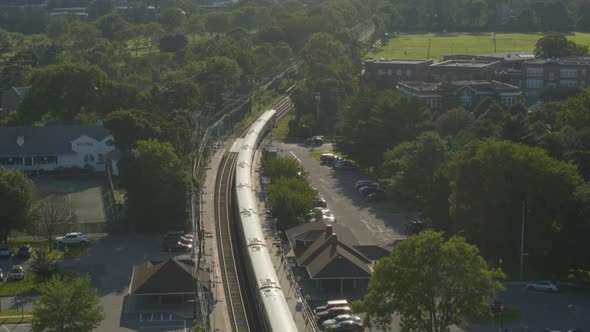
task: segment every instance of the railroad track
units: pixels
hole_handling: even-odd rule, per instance
[[[222,160],[219,167],[218,174],[215,187],[215,212],[217,232],[218,236],[217,241],[220,266],[226,301],[231,323],[231,330],[235,332],[250,331],[248,319],[245,308],[239,277],[239,271],[236,259],[240,259],[234,253],[236,249],[237,243],[232,235],[233,181],[237,157],[238,153],[228,153]]]

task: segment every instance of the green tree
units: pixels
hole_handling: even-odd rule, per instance
[[[282,177],[296,178],[302,174],[305,174],[305,170],[303,166],[295,159],[290,157],[276,157],[267,152],[263,152],[263,157],[261,169],[262,174],[265,176],[271,177],[271,179]]]
[[[73,279],[54,276],[48,281],[39,286],[39,291],[40,295],[35,299],[33,311],[32,326],[32,330],[36,332],[90,331],[94,330],[105,317],[103,307],[99,304],[96,289],[90,287],[90,277],[87,275],[86,277]]]
[[[463,233],[471,243],[475,243],[486,257],[503,258],[506,264],[515,264],[520,241],[522,212],[524,206],[528,225],[525,236],[527,240],[526,249],[530,255],[528,259],[533,263],[546,265],[552,251],[552,239],[558,233],[569,211],[568,204],[572,199],[574,190],[582,181],[574,165],[553,159],[544,150],[506,141],[488,140],[483,142],[466,146],[460,153],[456,153],[450,167],[451,181],[450,210],[454,223],[454,231]]]
[[[129,39],[129,25],[122,17],[117,14],[111,14],[100,17],[95,23],[99,30],[101,31],[103,38],[113,41],[124,41]]]
[[[185,22],[184,30],[190,35],[193,43],[195,40],[195,36],[198,34],[205,32],[205,24],[202,17],[197,15],[192,15],[186,19]]]
[[[138,231],[159,232],[171,229],[182,229],[186,221],[185,211],[186,207],[186,193],[190,186],[190,179],[183,167],[183,163],[169,143],[163,143],[154,139],[137,141],[129,155],[120,161],[121,180],[128,192],[128,199],[129,219]]]
[[[160,126],[161,120],[157,114],[138,110],[122,110],[110,113],[105,119],[104,126],[113,133],[115,144],[117,148],[123,151],[130,151],[136,142],[142,140],[157,138],[161,136],[161,130]]]
[[[115,4],[113,0],[93,0],[88,7],[87,10],[90,18],[96,19],[113,12],[115,8]]]
[[[475,120],[472,112],[470,112],[460,107],[450,109],[450,110],[440,115],[436,120],[436,128],[440,135],[444,137],[457,135],[460,131],[471,128],[473,125]]]
[[[561,34],[551,34],[541,38],[537,41],[534,52],[537,57],[544,58],[557,58],[575,56],[583,56],[588,54],[588,46],[579,44],[576,43],[567,39],[565,35]]]
[[[231,17],[229,13],[223,12],[212,12],[207,14],[206,19],[206,24],[207,30],[211,33],[224,33],[228,31],[231,25],[230,23]]]
[[[435,132],[426,132],[419,135],[415,140],[402,143],[398,145],[393,149],[385,152],[384,161],[382,168],[383,176],[389,179],[392,190],[398,202],[411,209],[424,209],[430,205],[430,199],[433,189],[436,175],[447,158],[447,143]]]
[[[369,284],[369,291],[364,300],[367,315],[365,319],[370,325],[375,325],[385,330],[390,327],[394,313],[401,315],[401,331],[447,332],[451,325],[464,323],[469,319],[490,314],[486,301],[494,297],[496,292],[502,289],[499,280],[505,276],[498,270],[491,270],[480,255],[476,247],[465,242],[465,238],[454,236],[445,241],[442,233],[428,232],[410,238],[395,246],[389,257],[384,258],[377,263]]]
[[[299,221],[298,217],[304,216],[313,206],[313,202],[316,196],[316,192],[311,188],[307,179],[300,177],[279,177],[273,179],[271,184],[268,187],[268,200],[273,216],[277,218],[277,226],[281,229],[285,230],[297,225]]]
[[[25,177],[23,173],[19,171],[11,170],[0,168],[0,203],[2,207],[0,209],[0,241],[6,241],[11,230],[20,229],[24,229],[28,224],[31,219],[32,199],[34,189],[32,181]]]
[[[176,32],[183,26],[185,19],[185,15],[184,11],[179,8],[167,8],[160,14],[159,21],[166,30],[170,32]]]

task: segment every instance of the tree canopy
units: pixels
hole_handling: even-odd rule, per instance
[[[184,170],[184,165],[175,152],[171,144],[161,142],[155,139],[138,140],[128,156],[120,162],[121,180],[128,191],[129,219],[138,230],[153,232],[184,228],[186,220],[185,212],[186,204],[186,194],[191,185],[190,178]]]
[[[32,207],[34,187],[32,181],[27,178],[22,172],[14,170],[9,170],[4,168],[0,168],[0,200],[1,204],[0,213],[0,241],[6,241],[11,230],[24,229],[31,220],[32,214]]]
[[[366,322],[385,330],[390,326],[395,312],[401,316],[401,327],[403,331],[446,332],[451,325],[464,323],[469,319],[489,315],[488,299],[495,297],[495,293],[503,288],[499,282],[503,275],[502,271],[490,269],[474,245],[468,244],[463,237],[454,236],[446,240],[442,233],[432,231],[411,237],[395,246],[389,257],[381,259],[377,264],[369,283],[369,291],[363,301],[367,311]]]
[[[561,34],[552,34],[543,37],[538,40],[535,46],[535,56],[542,58],[559,58],[575,56],[582,56],[588,54],[588,45],[581,45],[567,39],[565,35]]]
[[[50,280],[40,285],[38,288],[40,294],[34,301],[32,324],[32,330],[36,332],[90,331],[96,328],[105,317],[104,311],[98,300],[96,289],[90,287],[90,277],[78,278],[73,279],[54,275]]]

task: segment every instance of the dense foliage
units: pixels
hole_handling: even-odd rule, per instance
[[[11,230],[21,229],[22,231],[28,225],[32,218],[33,193],[34,189],[32,181],[27,178],[22,172],[0,168],[0,200],[1,204],[0,213],[0,241],[6,241]]]
[[[464,238],[455,236],[445,240],[441,232],[429,232],[409,238],[395,247],[389,257],[380,260],[377,264],[369,285],[369,292],[364,301],[367,312],[366,322],[385,330],[390,329],[394,311],[401,315],[401,329],[407,331],[445,332],[451,325],[465,323],[468,319],[489,315],[490,308],[486,301],[495,296],[495,292],[502,288],[499,280],[504,277],[501,271],[490,269],[479,253],[476,247],[465,242]]]

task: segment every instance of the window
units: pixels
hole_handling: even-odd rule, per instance
[[[98,157],[97,160],[98,158],[97,162],[100,163],[104,163],[104,154],[100,153],[96,156]]]
[[[80,147],[89,147],[93,146],[93,143],[89,142],[85,142],[87,143],[77,143],[77,146]]]
[[[377,75],[382,75],[383,74],[383,70],[381,69],[377,69]]]
[[[564,68],[560,69],[560,75],[562,78],[566,77],[570,78],[573,77],[577,77],[577,70],[574,68]]]
[[[577,81],[575,80],[561,80],[560,83],[560,87],[574,87],[578,86]]]
[[[549,72],[549,80],[554,80],[555,78],[555,73],[553,72]]]
[[[532,77],[538,77],[543,76],[544,72],[543,68],[541,67],[530,67],[528,68],[527,69],[527,76]]]
[[[392,76],[392,73],[393,71],[390,67],[387,71],[387,75],[390,76]]]
[[[505,106],[510,106],[514,104],[514,97],[510,96],[502,96],[501,99],[501,104]]]
[[[38,165],[57,164],[57,156],[35,156],[34,159],[34,164]]]
[[[89,162],[94,162],[95,158],[94,159],[94,155],[90,154],[86,154],[84,157],[84,162],[88,163]]]
[[[527,79],[526,82],[526,88],[533,89],[539,89],[543,87],[543,81],[538,79]]]
[[[462,106],[471,106],[472,100],[472,96],[470,95],[463,95],[461,96],[459,101]]]
[[[413,72],[412,73],[412,69],[408,69],[410,68],[406,69],[406,77],[408,77],[408,78],[412,76]]]
[[[397,69],[396,74],[398,76],[402,76],[402,69]]]

